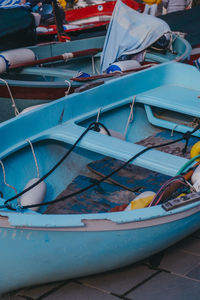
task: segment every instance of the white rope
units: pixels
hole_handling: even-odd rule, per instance
[[[25,140],[30,144],[30,145],[33,156],[35,162],[37,173],[37,177],[40,178],[39,169],[37,160],[34,150],[33,146],[30,140],[28,139]]]
[[[102,108],[99,108],[98,111],[96,122],[98,123],[99,121],[99,119]]]
[[[62,56],[64,61],[67,62],[68,60],[69,59],[74,57],[73,53],[63,53]]]
[[[125,129],[124,133],[124,137],[126,137],[128,128],[130,123],[133,121],[133,109],[136,97],[135,95],[133,98],[133,100],[130,106],[130,111],[129,115]]]
[[[18,194],[16,188],[11,185],[7,183],[6,178],[5,170],[3,162],[0,160],[0,163],[2,168],[4,180],[4,184],[8,187],[14,190],[15,194],[17,195]]]
[[[65,95],[68,95],[70,91],[71,87],[71,82],[67,80],[63,81],[67,84],[68,84],[68,88],[66,92],[65,91]]]
[[[5,83],[7,88],[12,102],[12,106],[14,109],[15,116],[19,115],[19,112],[16,105],[14,98],[12,94],[9,86],[6,80],[5,80],[1,78],[0,79],[1,81]]]
[[[175,129],[176,129],[177,126],[178,128],[178,124],[174,124],[176,125],[172,128],[171,134],[171,137],[173,137]]]
[[[188,185],[190,187],[191,191],[196,192],[197,192],[196,187],[195,189],[194,185],[192,185],[189,181],[185,180],[185,181]]]

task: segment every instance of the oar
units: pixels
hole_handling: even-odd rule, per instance
[[[83,82],[97,80],[99,79],[112,77],[117,76],[122,76],[132,72],[137,72],[151,67],[155,65],[155,63],[150,63],[152,64],[147,64],[142,66],[138,68],[131,69],[124,71],[116,71],[112,73],[106,74],[108,73],[99,74],[101,75],[96,75],[88,77],[74,77],[69,80],[80,82]]]
[[[27,62],[19,64],[15,64],[10,66],[9,69],[23,68],[26,67],[33,66],[46,63],[63,60],[64,61],[77,57],[80,57],[89,55],[93,55],[103,50],[101,49],[103,48],[93,48],[89,49],[66,53],[64,53],[60,55],[55,56],[37,60]]]

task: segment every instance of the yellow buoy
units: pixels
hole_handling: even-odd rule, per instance
[[[150,191],[146,191],[142,193],[137,196],[136,197],[135,199],[131,201],[129,205],[127,206],[125,210],[127,211],[128,210],[133,210],[148,207],[151,202],[155,196],[156,194],[154,192]]]
[[[60,0],[58,1],[60,5],[64,10],[66,7],[66,1],[64,0]]]
[[[191,149],[190,153],[190,157],[192,158],[200,154],[200,141],[196,143],[195,143]],[[196,161],[200,161],[200,158],[199,158],[197,159],[196,160]]]

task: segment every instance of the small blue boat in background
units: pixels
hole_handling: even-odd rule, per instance
[[[85,84],[83,76],[90,76],[91,84],[87,84],[85,88],[90,89],[95,83],[95,76],[100,75],[100,67],[101,51],[104,45],[105,36],[79,40],[66,43],[53,43],[33,46],[29,48],[21,48],[0,52],[0,103],[1,107],[0,122],[4,121],[16,115],[16,111],[20,112],[28,107],[46,103],[64,96],[75,91],[76,89]],[[190,44],[179,36],[173,35],[172,42],[170,48],[163,52],[159,52],[152,49],[147,49],[144,59],[144,64],[151,63],[162,63],[170,60],[185,61],[189,58],[191,50]],[[127,60],[133,64],[131,68],[132,72],[141,65],[134,60]],[[14,65],[19,68],[13,68]],[[6,69],[10,65],[9,70]],[[126,62],[121,62],[127,64]]]
[[[0,263],[1,267],[0,288],[1,293],[27,286],[83,276],[115,269],[139,261],[160,251],[189,235],[200,227],[200,195],[195,185],[193,176],[199,167],[193,165],[188,171],[188,167],[192,162],[187,154],[190,147],[199,141],[200,95],[200,74],[196,68],[179,63],[166,63],[150,69],[105,82],[105,84],[79,94],[73,94],[0,124],[0,136],[4,139],[0,146],[0,207]],[[148,191],[154,194],[150,203],[143,208],[128,210],[128,205],[134,202],[135,196]],[[186,139],[188,148],[184,156],[181,151],[185,146]],[[124,211],[116,211],[122,206],[126,207]],[[183,192],[185,196],[177,198]]]

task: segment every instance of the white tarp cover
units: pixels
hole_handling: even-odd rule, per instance
[[[166,22],[156,17],[142,13],[137,12],[119,0],[118,0],[115,6],[114,10],[107,32],[103,49],[101,57],[101,67],[100,65],[101,72],[105,71],[109,66],[111,64],[117,60],[121,55],[127,55],[139,53],[148,47],[161,37],[164,34],[170,31],[170,28]]]

